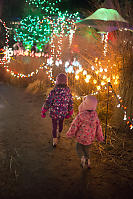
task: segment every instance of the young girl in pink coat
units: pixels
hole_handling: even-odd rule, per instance
[[[84,168],[86,164],[89,169],[90,167],[90,159],[89,150],[92,143],[95,139],[95,138],[99,141],[103,141],[104,139],[101,126],[100,123],[96,110],[97,104],[97,100],[94,96],[90,95],[86,96],[83,101],[80,105],[79,108],[79,113],[74,120],[71,125],[66,135],[68,136],[66,137],[73,138],[73,137],[76,139],[77,143],[76,145],[77,153],[81,159],[81,166]]]

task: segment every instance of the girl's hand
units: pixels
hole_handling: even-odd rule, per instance
[[[41,113],[41,117],[44,118],[46,117],[46,114],[45,113]]]
[[[72,116],[73,112],[73,108],[65,117],[65,119],[68,119]]]
[[[41,113],[41,117],[44,118],[46,117],[46,113],[47,109],[45,109],[42,107]]]
[[[65,116],[65,119],[69,119],[71,115],[70,116],[69,114]]]

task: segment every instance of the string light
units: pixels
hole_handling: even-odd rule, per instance
[[[60,37],[60,39],[63,38],[62,34],[66,33],[66,37],[69,34],[72,40],[73,35],[75,31],[75,22],[79,20],[79,14],[78,12],[73,14],[68,13],[66,10],[63,14],[56,5],[62,1],[59,0],[55,2],[52,2],[40,0],[31,1],[33,0],[27,0],[26,3],[26,7],[31,14],[24,18],[20,21],[20,28],[16,28],[15,31],[16,31],[15,38],[14,36],[15,41],[23,41],[23,43],[26,49],[32,48],[31,47],[34,43],[35,41],[37,44],[37,48],[42,51],[44,47],[48,42],[51,43],[50,41],[54,34]],[[59,44],[59,51],[58,55],[60,55],[61,48],[61,44]],[[32,6],[37,9],[31,9],[31,5]],[[36,11],[38,13],[38,17],[36,13]],[[61,40],[58,43],[62,43]]]
[[[5,40],[4,48],[0,50],[3,52],[1,54],[5,55],[3,54],[5,54],[7,49],[8,49],[9,45],[8,41],[9,43],[9,34],[8,27],[7,27],[5,22],[2,21],[2,19],[0,19],[0,22],[5,29],[5,38],[2,38],[3,42]],[[2,65],[6,63],[8,61],[4,58],[6,57],[2,57],[1,59],[0,57],[0,64],[2,64]]]
[[[106,56],[107,50],[107,45],[108,35],[108,31],[105,35],[104,40],[103,38],[104,46],[104,56]]]
[[[47,64],[40,65],[39,68],[29,74],[17,73],[12,70],[11,71],[7,65],[4,65],[5,68],[7,72],[11,74],[11,76],[13,76],[19,78],[27,78],[31,77],[36,74],[38,74],[39,70],[46,69],[46,73],[47,73],[49,78],[53,83],[55,82],[53,77],[52,74],[52,67],[51,67],[53,64],[54,63],[53,58],[55,52],[55,48],[54,41],[56,33],[59,37],[59,42],[58,40],[59,48],[58,52],[56,55],[57,60],[55,62],[58,67],[60,63],[61,64],[62,64],[61,57],[61,51],[62,39],[65,32],[63,26],[64,28],[64,24],[62,22],[61,25],[61,29],[58,29],[58,31],[56,31],[57,25],[53,32],[52,35],[51,41],[51,45],[53,45],[53,48],[51,52],[51,58],[48,58],[47,60]],[[92,76],[88,74],[87,70],[83,70],[82,65],[75,59],[72,63],[66,62],[65,65],[65,69],[67,73],[74,73],[75,71],[75,79],[78,80],[80,79],[79,73],[81,73],[85,76],[84,79],[87,83],[89,82]],[[110,82],[111,78],[106,76],[108,75],[104,75],[101,73],[107,73],[107,68],[102,67],[102,63],[100,61],[98,63],[98,58],[97,59],[96,57],[95,62],[97,62],[95,66],[91,66],[92,73],[95,70],[96,75],[102,79],[106,80],[108,82]],[[93,83],[96,84],[97,92],[96,90],[95,94],[99,92],[101,89],[106,83],[107,82],[103,81],[101,81],[101,85],[97,85],[97,80],[93,79]],[[111,77],[114,79],[114,84],[118,84],[118,82],[119,76],[115,76]],[[8,56],[8,62],[10,59],[11,55],[9,55],[10,53],[5,50],[5,54],[7,58]],[[48,24],[50,24],[50,28],[51,27],[55,26],[55,23],[48,19],[49,20]],[[124,120],[126,120],[128,119],[126,110],[124,113]],[[120,108],[121,106],[124,110],[128,109],[126,107],[120,104]],[[132,125],[128,120],[127,123],[130,124],[130,128],[132,129]],[[40,22],[39,18],[37,17],[40,23],[46,22],[47,21],[42,21]],[[100,67],[97,71],[98,64]],[[58,23],[56,24],[60,23],[58,19]],[[45,20],[47,20],[46,17]],[[108,62],[110,61],[109,59]]]

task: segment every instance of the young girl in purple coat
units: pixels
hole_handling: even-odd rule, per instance
[[[50,114],[51,119],[52,117],[52,124],[53,130],[52,128],[53,142],[53,147],[55,147],[57,145],[58,139],[60,136],[61,131],[62,133],[63,127],[64,118],[68,119],[72,114],[73,112],[73,102],[71,92],[68,86],[67,85],[67,77],[64,73],[60,73],[56,78],[56,84],[53,90],[52,89],[48,96],[45,103],[44,103],[42,107],[41,115],[44,119],[46,116],[46,111],[48,111],[49,109]],[[59,125],[58,133],[57,134],[57,129]]]
[[[104,139],[101,126],[100,123],[96,110],[97,104],[97,100],[94,96],[88,95],[79,106],[79,113],[74,120],[71,125],[66,135],[70,138],[75,137],[77,143],[76,145],[77,153],[81,159],[81,165],[83,168],[87,165],[88,168],[90,168],[90,157],[89,150],[91,145],[95,138],[95,136],[98,141],[103,141]]]

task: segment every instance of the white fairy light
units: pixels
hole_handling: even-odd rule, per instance
[[[76,66],[77,63],[75,59],[72,63],[72,65]]]
[[[62,64],[62,60],[59,60],[59,64],[61,65]]]
[[[67,60],[65,63],[65,68],[69,66],[69,62]]]
[[[120,104],[119,105],[118,103],[117,108],[120,108]]]
[[[69,66],[68,71],[70,73],[74,73],[73,66]]]
[[[48,59],[47,58],[47,63],[48,65],[52,65],[53,63],[53,58],[52,57]]]
[[[69,43],[71,47],[73,36],[73,35],[75,31],[71,29],[70,31],[69,38]]]
[[[94,70],[95,70],[94,66],[91,66],[91,69]]]
[[[118,98],[121,99],[120,95],[117,95]]]
[[[58,68],[59,64],[58,59],[57,61],[56,59],[55,64]]]
[[[85,69],[83,72],[83,75],[87,75],[87,71]]]
[[[88,77],[87,79],[86,77],[85,82],[88,83],[89,81]]]
[[[133,125],[131,125],[130,129],[132,130],[133,129]]]
[[[86,78],[87,79],[91,80],[89,79],[91,79],[91,75],[87,75]]]
[[[78,74],[77,76],[76,74],[75,79],[78,80],[79,78]]]
[[[127,120],[127,115],[125,113],[123,120]]]
[[[108,32],[107,32],[104,39],[105,42],[104,47],[104,56],[106,56],[107,50],[107,42],[108,36]]]
[[[100,72],[103,72],[103,68],[100,68]]]

